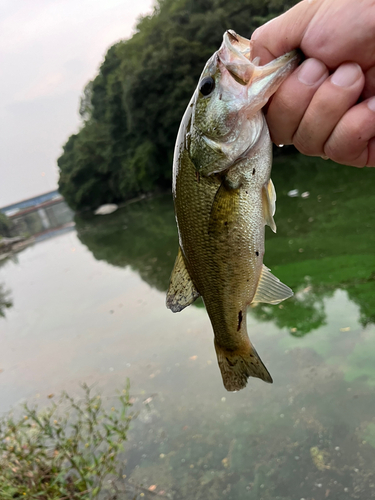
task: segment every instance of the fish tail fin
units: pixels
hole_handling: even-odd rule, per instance
[[[245,387],[250,376],[259,378],[264,381],[269,383],[273,382],[272,378],[267,369],[261,360],[255,349],[250,342],[243,348],[233,351],[222,347],[215,339],[215,347],[217,355],[219,367],[222,375],[224,387],[229,391],[237,391]]]

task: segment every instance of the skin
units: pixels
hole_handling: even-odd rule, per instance
[[[328,157],[339,163],[359,167],[375,165],[375,0],[304,0],[282,15],[256,30],[253,35],[253,54],[260,57],[263,64],[293,49],[300,48],[307,59],[282,85],[272,99],[266,116],[272,139],[277,144],[294,144],[299,151],[306,155]]]

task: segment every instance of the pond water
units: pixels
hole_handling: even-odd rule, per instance
[[[0,266],[0,291],[8,290],[9,308],[0,308],[0,407],[2,413],[24,400],[46,401],[47,396],[64,390],[79,394],[79,381],[97,385],[107,396],[114,395],[129,377],[136,408],[141,410],[130,432],[125,454],[127,482],[157,489],[144,497],[159,495],[175,499],[285,500],[362,499],[375,498],[375,211],[374,170],[358,170],[298,156],[276,160],[272,176],[277,190],[276,236],[267,227],[265,265],[296,292],[294,297],[278,306],[260,305],[248,311],[248,333],[273,378],[273,386],[251,378],[246,389],[234,394],[225,391],[217,364],[210,323],[201,302],[175,315],[165,308],[165,295],[178,244],[171,197],[166,195],[128,205],[111,215],[76,217],[76,229],[32,246]]]

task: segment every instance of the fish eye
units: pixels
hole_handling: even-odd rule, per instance
[[[199,86],[199,90],[200,92],[203,96],[207,96],[211,94],[215,87],[215,82],[213,78],[211,77],[206,77],[200,82]]]

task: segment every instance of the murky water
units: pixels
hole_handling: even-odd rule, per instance
[[[278,195],[276,218],[278,232],[275,236],[267,229],[265,262],[280,279],[295,290],[295,297],[278,306],[261,305],[249,311],[248,333],[274,379],[273,386],[251,378],[246,389],[235,394],[225,392],[216,360],[210,323],[201,302],[176,315],[165,309],[165,292],[178,245],[171,198],[164,196],[132,204],[109,216],[76,218],[76,230],[40,243],[20,253],[15,261],[7,261],[0,267],[0,286],[8,291],[12,307],[0,309],[5,316],[0,318],[0,411],[5,411],[21,400],[39,398],[42,403],[48,394],[64,389],[75,393],[80,381],[95,383],[107,394],[115,394],[129,376],[136,406],[142,409],[132,428],[126,450],[127,480],[176,499],[284,500],[363,499],[375,498],[375,211],[374,171],[348,168],[296,157],[274,168],[273,178]],[[298,196],[288,197],[287,192],[298,189]]]

